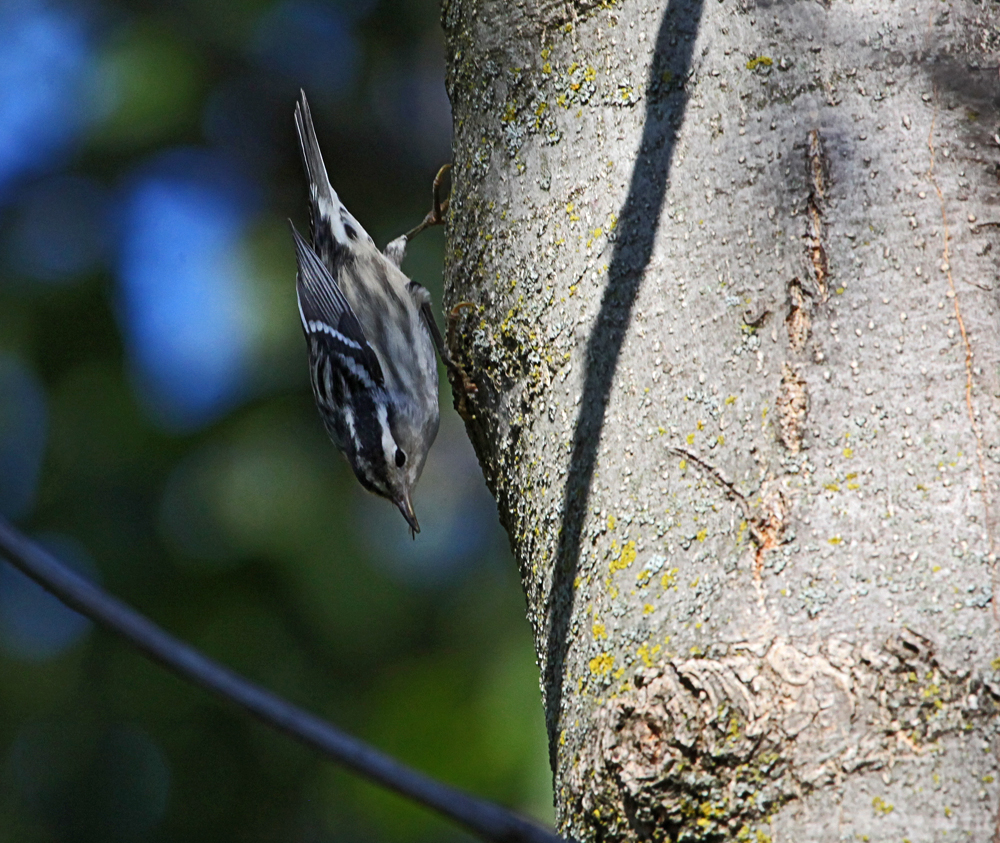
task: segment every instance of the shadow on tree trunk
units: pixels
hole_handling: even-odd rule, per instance
[[[579,567],[580,541],[607,406],[621,350],[644,272],[650,259],[663,204],[678,131],[684,117],[688,96],[685,86],[692,68],[695,42],[704,0],[672,0],[664,13],[647,82],[645,123],[639,152],[633,170],[629,191],[617,227],[618,233],[608,271],[608,281],[587,347],[585,380],[573,440],[572,455],[565,489],[561,535],[551,589],[546,601],[549,620],[546,667],[546,716],[551,762],[555,764],[564,671],[574,599],[574,582]]]

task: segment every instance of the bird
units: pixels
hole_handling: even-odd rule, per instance
[[[325,429],[365,489],[396,504],[414,538],[420,529],[413,505],[413,493],[439,428],[439,385],[435,350],[451,368],[426,288],[406,276],[400,268],[408,241],[427,226],[442,223],[447,201],[441,205],[438,190],[442,170],[435,181],[434,206],[422,223],[380,251],[371,237],[340,200],[329,179],[304,91],[295,107],[295,124],[308,187],[311,230],[310,244],[290,222],[297,261],[296,293],[300,318],[307,345],[312,392]]]

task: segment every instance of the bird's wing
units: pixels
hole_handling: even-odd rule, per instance
[[[338,359],[351,375],[363,379],[371,385],[384,386],[383,373],[376,354],[366,339],[362,326],[336,281],[314,250],[292,225],[298,268],[296,288],[299,311],[304,332],[308,338],[314,338]]]

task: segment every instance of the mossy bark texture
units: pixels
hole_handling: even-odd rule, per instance
[[[463,302],[450,345],[479,388],[461,408],[519,564],[539,660],[561,831],[579,840],[997,840],[1000,658],[996,563],[1000,469],[1000,337],[998,333],[1000,8],[973,0],[671,0],[604,3],[545,0],[446,0],[443,8],[455,148],[445,304]]]

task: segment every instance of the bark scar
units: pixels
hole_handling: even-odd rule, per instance
[[[726,493],[729,498],[737,503],[749,524],[753,521],[750,506],[745,496],[731,482],[727,481],[715,467],[688,451],[679,447],[667,446],[667,450],[694,464],[711,477]]]
[[[779,488],[774,487],[763,492],[756,519],[751,524],[751,533],[757,545],[754,567],[754,578],[758,588],[762,588],[761,581],[765,555],[767,551],[777,548],[782,543],[787,515],[787,503]]]
[[[798,278],[793,278],[788,285],[788,312],[785,321],[791,351],[798,352],[804,348],[811,334],[811,296],[802,286]]]
[[[808,156],[810,183],[810,189],[807,205],[807,213],[809,221],[809,230],[807,237],[808,254],[812,264],[817,289],[821,301],[825,302],[828,298],[828,261],[823,238],[822,209],[826,196],[827,189],[826,164],[819,131],[815,129],[808,134]]]
[[[685,449],[667,445],[667,450],[691,462],[713,479],[740,508],[746,520],[752,538],[757,547],[755,555],[754,572],[755,579],[759,582],[763,565],[764,553],[780,545],[784,531],[787,508],[785,500],[779,489],[775,488],[764,493],[758,506],[752,508],[746,497],[713,466]]]
[[[806,381],[794,367],[786,362],[782,364],[782,378],[776,404],[778,419],[778,432],[780,441],[791,454],[798,454],[801,448],[809,404]]]

